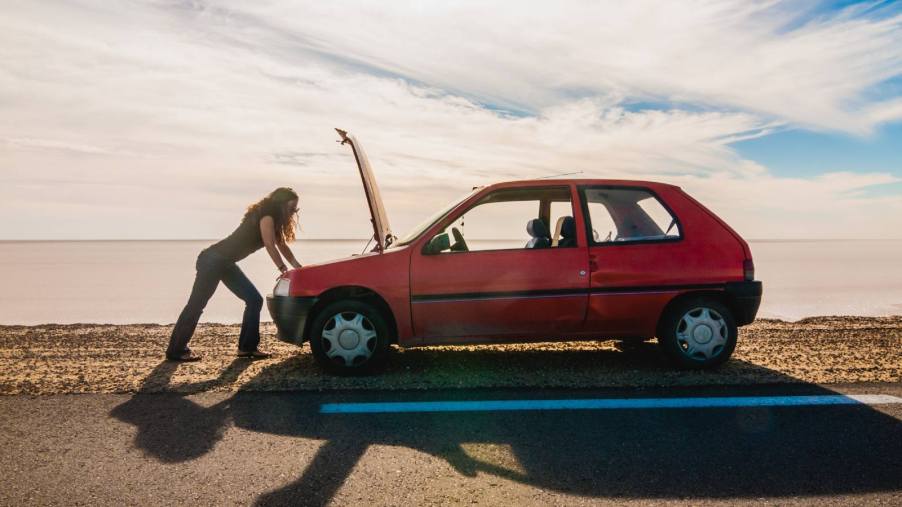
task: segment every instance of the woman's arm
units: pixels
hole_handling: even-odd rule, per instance
[[[286,243],[277,241],[276,245],[278,249],[288,262],[295,268],[300,268],[301,264],[297,261],[293,253],[289,247]]]
[[[282,259],[276,246],[275,232],[274,225],[274,221],[272,217],[267,215],[261,218],[259,224],[262,238],[265,249],[281,273],[287,270],[287,268]]]

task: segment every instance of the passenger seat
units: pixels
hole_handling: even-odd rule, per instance
[[[572,216],[564,216],[561,228],[561,238],[558,243],[558,247],[569,247],[576,246],[576,230],[575,221]]]
[[[551,245],[551,241],[548,229],[544,222],[541,219],[537,218],[529,221],[526,228],[531,238],[526,244],[526,248],[549,248]]]

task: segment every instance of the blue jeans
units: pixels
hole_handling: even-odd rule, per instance
[[[196,266],[197,273],[189,299],[174,326],[166,354],[171,357],[181,356],[187,349],[187,345],[195,330],[201,315],[207,303],[214,293],[220,281],[246,304],[238,342],[238,349],[242,351],[255,351],[260,341],[259,326],[260,314],[263,304],[263,299],[252,283],[234,262],[212,251],[206,249],[198,256]]]

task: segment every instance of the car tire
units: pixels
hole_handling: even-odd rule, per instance
[[[738,331],[733,314],[728,307],[715,298],[692,298],[680,301],[668,308],[662,317],[658,331],[659,345],[666,356],[679,367],[694,369],[713,368],[722,364],[730,358],[736,346]]]
[[[363,301],[348,299],[331,303],[318,312],[310,328],[310,340],[311,350],[315,360],[323,369],[330,373],[344,376],[373,374],[385,366],[390,348],[389,328],[381,312],[371,305]]]

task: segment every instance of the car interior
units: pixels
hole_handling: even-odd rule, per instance
[[[557,247],[569,247],[576,246],[576,227],[574,218],[571,216],[562,216],[558,218],[556,225],[555,232],[552,241],[552,246]]]
[[[427,249],[431,253],[525,248],[530,249],[565,248],[577,246],[575,221],[573,216],[569,189],[565,187],[503,189],[487,195],[464,213],[442,233],[434,237]],[[643,189],[598,187],[585,189],[584,194],[591,228],[592,238],[595,243],[678,239],[681,235],[680,226],[676,219],[653,194]],[[516,230],[523,231],[521,223],[526,219],[526,240],[518,246],[511,244]],[[466,238],[471,238],[475,239],[468,244]]]
[[[551,247],[552,244],[547,227],[541,218],[535,218],[528,221],[526,228],[530,238],[526,244],[525,248],[546,248]]]
[[[594,241],[598,243],[604,242],[641,241],[679,238],[681,233],[676,218],[670,214],[653,195],[642,189],[632,189],[590,188],[585,191],[585,195]],[[599,230],[606,233],[603,239],[599,234]]]
[[[575,221],[572,215],[571,195],[568,187],[550,187],[546,188],[505,189],[494,192],[482,199],[461,215],[441,233],[435,236],[425,248],[430,253],[518,248],[512,245],[501,245],[501,243],[513,240],[512,235],[516,233],[515,223],[525,218],[527,238],[520,248],[533,249],[577,247]],[[471,238],[470,231],[475,239],[469,245],[466,238]],[[548,227],[551,223],[555,224],[553,231]],[[484,245],[494,241],[497,245]]]

